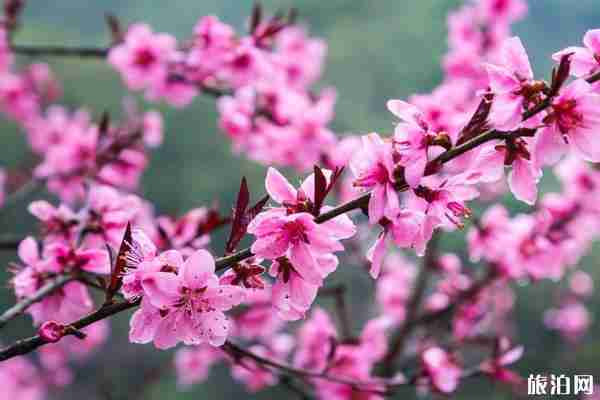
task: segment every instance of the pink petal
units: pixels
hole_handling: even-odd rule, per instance
[[[534,167],[532,163],[518,157],[513,164],[511,172],[509,173],[508,180],[509,187],[516,198],[527,203],[527,204],[532,205],[535,203],[537,195],[537,183],[542,173]]]
[[[564,153],[565,148],[565,144],[561,137],[561,135],[557,130],[552,127],[547,127],[542,129],[536,136],[536,140],[534,150],[534,160],[539,167],[555,164],[561,158]]]
[[[41,200],[35,201],[31,203],[28,207],[28,211],[33,215],[42,221],[48,221],[54,214],[56,210],[51,204],[46,201]]]
[[[515,78],[511,72],[505,68],[491,64],[484,64],[488,75],[489,85],[494,93],[503,93],[512,92],[516,90],[520,87],[520,82]]]
[[[426,153],[418,157],[411,159],[405,167],[405,173],[404,173],[406,181],[410,187],[414,188],[418,186],[420,182],[423,177],[427,163]]]
[[[30,266],[35,264],[39,259],[38,245],[34,238],[30,236],[26,238],[21,241],[18,247],[18,254],[20,259],[26,264]]]
[[[161,309],[169,309],[179,298],[180,280],[177,275],[165,272],[150,272],[146,274],[142,280],[142,286],[152,305]]]
[[[269,195],[276,201],[281,204],[286,203],[295,203],[296,199],[296,191],[292,185],[287,180],[277,169],[270,167],[268,170],[266,178],[266,189]]]
[[[386,202],[386,192],[385,185],[376,185],[373,191],[372,191],[368,206],[369,221],[371,224],[375,224],[379,222],[384,215],[385,206]]]
[[[92,273],[101,274],[110,274],[111,270],[110,261],[108,253],[106,250],[94,249],[90,249],[82,251],[77,255],[83,258],[87,258],[87,262],[81,268],[85,271]]]
[[[251,248],[252,253],[260,257],[268,259],[275,259],[283,255],[287,250],[290,244],[290,243],[286,236],[279,232],[270,235],[258,238],[252,245]]]
[[[206,286],[211,279],[215,279],[215,263],[213,257],[208,251],[201,249],[190,255],[183,265],[179,275],[183,277],[184,282],[188,288],[201,288]]]
[[[585,160],[592,162],[600,162],[600,143],[598,140],[598,126],[587,129],[585,128],[581,128],[569,133],[569,138],[577,151],[578,151]]]
[[[499,93],[494,96],[490,112],[489,120],[494,128],[501,130],[512,130],[517,128],[522,122],[522,110],[523,98],[520,96],[516,96],[511,93]]]
[[[306,281],[319,286],[322,282],[322,277],[319,273],[315,259],[308,245],[304,243],[299,243],[292,246],[290,250],[290,260],[293,266]]]
[[[150,343],[154,338],[156,330],[161,319],[158,310],[154,308],[146,298],[143,298],[141,307],[132,316],[130,323],[129,341],[133,343]]]
[[[521,41],[518,37],[513,37],[508,39],[503,43],[502,52],[502,56],[506,64],[519,78],[528,80],[533,79],[533,74],[528,56]]]
[[[219,285],[219,286],[208,288],[205,293],[205,296],[211,306],[217,309],[217,310],[226,311],[239,304],[245,299],[245,293],[244,289],[238,286],[228,285]]]
[[[222,346],[225,342],[229,333],[231,324],[228,318],[221,311],[216,311],[214,312],[210,312],[202,313],[200,319],[200,326],[204,331],[206,339],[211,346]]]
[[[505,155],[503,151],[498,151],[493,144],[482,149],[475,159],[473,169],[481,174],[480,181],[483,182],[495,182],[502,178],[504,173],[504,161]]]
[[[588,30],[584,36],[583,41],[584,45],[594,53],[600,55],[600,29],[596,29],[592,30]]]
[[[401,119],[407,122],[410,122],[416,125],[420,125],[417,116],[419,116],[420,112],[418,108],[411,104],[400,100],[389,100],[387,103],[388,110]]]
[[[367,252],[366,257],[371,263],[370,274],[373,279],[377,279],[381,271],[382,266],[386,251],[386,232],[384,231],[379,234],[379,235],[374,244],[371,246]]]
[[[508,365],[513,363],[520,359],[522,356],[524,351],[524,347],[522,346],[518,346],[500,356],[498,360],[499,364],[502,365]]]
[[[351,237],[355,235],[356,231],[356,227],[350,218],[345,214],[344,214],[334,218],[319,225],[331,235],[337,239],[346,239]],[[331,209],[331,207],[324,207],[323,210],[325,212]]]
[[[159,322],[155,333],[154,342],[155,346],[159,349],[166,349],[174,347],[178,343],[179,339],[178,325],[176,320],[175,315],[170,314]]]

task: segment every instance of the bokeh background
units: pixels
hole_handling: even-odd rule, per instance
[[[273,0],[262,2],[270,11],[294,6],[299,10],[301,23],[309,25],[312,33],[328,40],[329,52],[321,85],[334,86],[338,91],[337,115],[333,126],[336,132],[363,133],[378,130],[390,131],[393,119],[384,107],[388,98],[403,98],[413,93],[430,91],[441,79],[439,63],[446,48],[446,13],[461,1],[428,0],[410,1],[388,0]],[[241,175],[248,176],[254,196],[262,195],[265,168],[232,154],[227,139],[217,129],[214,99],[200,96],[186,110],[176,110],[160,105],[139,103],[146,108],[158,108],[164,113],[166,130],[164,145],[154,152],[142,188],[143,195],[154,202],[159,213],[177,213],[216,201],[226,213],[235,198]],[[104,45],[109,41],[102,15],[110,11],[124,22],[147,21],[158,31],[172,32],[182,39],[187,38],[199,16],[213,14],[241,29],[252,6],[251,0],[105,0],[101,1],[39,0],[27,5],[22,27],[14,41],[20,44]],[[63,392],[53,394],[54,399],[212,399],[247,398],[243,388],[234,383],[225,368],[216,367],[207,383],[195,386],[186,392],[178,392],[173,372],[168,370],[157,376],[152,375],[169,363],[173,352],[160,352],[150,347],[127,343],[128,315],[121,315],[110,322],[113,328],[110,340],[90,362],[76,366],[76,382]],[[596,317],[584,343],[575,347],[563,347],[561,338],[543,328],[542,314],[555,300],[556,284],[545,283],[521,289],[515,316],[519,328],[516,336],[528,351],[515,368],[524,375],[546,371],[571,375],[577,373],[593,374],[600,381],[600,326]],[[547,76],[550,69],[552,51],[580,42],[585,30],[600,26],[600,8],[597,0],[530,0],[530,15],[514,29],[524,42],[538,76]],[[128,95],[115,72],[99,60],[51,59],[50,64],[63,83],[65,90],[64,103],[72,107],[87,106],[97,117],[103,109],[118,115],[122,99]],[[351,268],[341,268],[331,280],[349,283],[356,330],[370,311],[364,300],[372,297],[372,283]],[[13,124],[2,120],[0,124],[0,164],[12,168],[29,163],[25,140]],[[25,212],[26,200],[18,206],[0,215],[0,231],[23,235],[34,230],[34,220]],[[479,400],[483,395],[490,399],[514,398],[509,392],[492,392],[489,382],[481,381],[462,389],[454,398]],[[30,317],[20,317],[11,327],[1,330],[0,339],[4,344],[33,332]],[[582,262],[600,287],[599,246]],[[14,252],[0,252],[0,281],[7,282],[9,261],[15,260]],[[256,395],[258,399],[289,398],[289,393],[273,387]],[[3,285],[0,289],[0,310],[15,302],[11,290]],[[464,243],[458,235],[449,235],[443,242],[443,248],[459,250]],[[600,308],[600,293],[588,304],[594,317]],[[556,183],[550,176],[543,181],[544,191],[556,189]],[[507,199],[507,204],[516,212],[525,208]],[[222,249],[221,236],[213,241],[217,253]],[[413,394],[402,392],[397,398],[410,398]],[[37,192],[30,199],[46,195]]]

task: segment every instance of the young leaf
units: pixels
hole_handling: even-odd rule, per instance
[[[106,292],[105,304],[111,303],[114,296],[122,286],[122,276],[125,270],[127,262],[127,255],[131,248],[132,239],[131,224],[128,222],[124,235],[111,273],[110,282]]]
[[[249,32],[250,34],[254,34],[259,25],[260,25],[262,17],[262,8],[260,4],[261,3],[255,3],[252,10],[249,27]]]
[[[235,207],[233,210],[232,223],[230,234],[226,244],[225,250],[227,254],[231,253],[235,248],[245,233],[247,224],[244,226],[244,218],[249,202],[249,192],[246,179],[247,178],[243,177],[241,183]]]
[[[268,195],[266,195],[262,198],[253,206],[246,212],[246,216],[247,224],[249,224],[262,210],[270,198]]]
[[[491,110],[492,100],[493,100],[491,95],[485,95],[480,102],[475,112],[465,127],[463,128],[461,136],[458,138],[457,145],[459,145],[477,136],[487,129],[487,119]]]

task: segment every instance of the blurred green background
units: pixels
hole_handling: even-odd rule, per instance
[[[334,86],[338,91],[337,115],[333,127],[338,132],[362,133],[375,130],[389,130],[393,120],[385,108],[385,100],[430,90],[442,79],[439,63],[446,49],[446,13],[461,2],[436,0],[405,1],[397,0],[275,0],[262,2],[271,11],[295,6],[299,11],[301,23],[309,25],[312,33],[327,40],[330,49],[321,85]],[[165,144],[154,153],[143,184],[143,195],[154,202],[159,213],[176,213],[217,200],[225,213],[234,200],[241,174],[248,176],[255,197],[263,193],[264,167],[231,154],[228,140],[217,130],[215,106],[213,98],[198,97],[190,107],[180,111],[161,105],[143,105],[161,110],[165,117]],[[111,12],[124,22],[147,21],[158,31],[172,32],[182,39],[187,38],[199,16],[213,14],[241,29],[252,6],[251,0],[176,0],[164,1],[130,0],[76,1],[68,0],[38,1],[27,4],[22,27],[14,41],[21,44],[105,45],[108,41],[102,13]],[[110,340],[90,362],[76,367],[76,382],[64,391],[53,394],[54,399],[130,399],[133,392],[141,399],[211,399],[246,398],[242,387],[233,383],[224,367],[214,369],[208,383],[195,386],[188,392],[177,392],[173,374],[168,372],[152,385],[143,388],[140,383],[160,365],[168,362],[173,352],[160,352],[149,346],[127,344],[127,315],[112,320],[113,331]],[[599,324],[595,323],[582,345],[566,349],[557,335],[542,328],[542,312],[554,303],[556,284],[545,283],[521,290],[515,316],[519,329],[515,337],[527,347],[526,355],[516,368],[523,374],[549,372],[567,374],[588,373],[600,380],[600,361]],[[535,69],[539,75],[548,76],[551,53],[568,45],[579,44],[585,31],[600,25],[600,10],[597,0],[546,0],[530,2],[530,16],[514,28],[529,51]],[[52,60],[52,68],[62,81],[65,89],[64,103],[73,107],[85,105],[97,116],[106,109],[118,115],[122,98],[127,95],[117,75],[105,63],[94,60]],[[28,156],[24,139],[13,124],[2,121],[0,128],[0,165],[14,167],[26,163]],[[331,282],[347,282],[356,307],[355,320],[362,321],[368,312],[363,299],[372,295],[372,282],[366,282],[365,275],[341,268]],[[25,203],[0,216],[0,232],[23,234],[33,231],[33,219],[26,214]],[[460,391],[455,398],[479,399],[484,395],[490,399],[513,398],[512,394],[502,391],[491,393],[489,383],[482,381]],[[3,330],[0,339],[5,344],[32,331],[29,317],[21,317],[12,327]],[[583,260],[584,268],[600,279],[597,265],[600,255],[598,249]],[[258,399],[289,398],[289,393],[273,387],[256,395]],[[448,249],[459,249],[464,243],[459,235],[449,235],[442,245]],[[15,301],[10,290],[3,287],[0,291],[0,310]],[[6,266],[16,255],[11,252],[0,252],[0,262]],[[593,315],[600,308],[600,296],[595,296],[588,305]],[[544,180],[544,190],[556,189],[552,178]],[[9,274],[3,270],[0,274],[1,281],[5,282]],[[409,398],[412,393],[399,393],[398,398]],[[514,211],[523,207],[509,202]],[[214,249],[223,249],[217,238]],[[105,396],[102,387],[113,396]]]

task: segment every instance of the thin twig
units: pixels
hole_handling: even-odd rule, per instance
[[[391,394],[385,390],[372,389],[373,386],[377,387],[377,384],[387,387],[397,386],[399,384],[389,382],[387,386],[385,380],[375,380],[367,382],[363,382],[345,379],[329,375],[326,373],[320,373],[297,368],[262,357],[229,341],[222,346],[222,350],[231,355],[234,359],[242,357],[248,358],[264,366],[267,366],[278,370],[285,375],[327,380],[333,382],[347,385],[360,392],[370,393],[384,395]]]
[[[47,56],[66,57],[89,58],[103,58],[107,56],[109,48],[91,47],[77,47],[55,46],[16,45],[13,45],[11,49],[14,53],[29,56]]]
[[[103,306],[96,311],[70,324],[72,326],[76,329],[81,329],[101,320],[124,311],[137,307],[141,303],[141,299],[133,302],[122,302],[109,305]],[[17,356],[27,354],[48,343],[38,335],[19,340],[4,349],[0,350],[0,361],[4,361]]]

